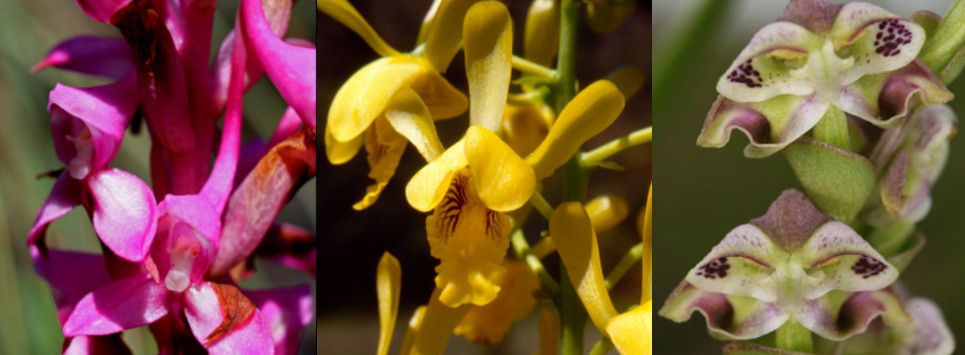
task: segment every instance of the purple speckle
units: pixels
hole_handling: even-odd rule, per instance
[[[758,88],[763,86],[762,83],[763,81],[761,77],[760,72],[754,69],[750,59],[741,64],[727,75],[727,79],[732,82],[744,84],[746,86],[750,88]]]
[[[887,19],[878,23],[878,31],[875,37],[876,39],[874,43],[875,47],[875,52],[886,57],[896,56],[901,53],[901,47],[911,42],[912,34],[908,28],[897,19]]]
[[[727,276],[727,272],[731,266],[727,262],[727,257],[721,257],[707,263],[700,267],[696,274],[710,279],[723,278]]]
[[[881,274],[887,267],[884,263],[868,256],[863,256],[851,267],[852,271],[866,279]]]

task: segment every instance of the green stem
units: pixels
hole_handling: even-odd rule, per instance
[[[556,67],[558,78],[555,95],[556,100],[555,105],[556,112],[561,112],[570,100],[575,96],[577,87],[576,76],[577,43],[581,0],[561,0],[560,15],[560,35],[559,48]],[[560,288],[554,300],[559,310],[561,329],[561,355],[574,355],[581,354],[583,350],[583,331],[587,316],[562,263],[559,264],[560,277]],[[584,201],[586,193],[586,180],[585,171],[580,167],[578,154],[573,156],[564,170],[564,193],[566,201]]]
[[[518,56],[512,55],[511,64],[513,68],[523,73],[532,75],[551,80],[555,80],[557,75],[556,71],[552,69]]]
[[[614,345],[610,339],[606,337],[603,337],[591,348],[590,355],[605,355],[612,349]]]
[[[643,253],[643,247],[642,243],[638,243],[627,252],[613,269],[606,275],[605,282],[608,290],[615,286],[633,266],[638,265]]]
[[[556,293],[559,289],[559,285],[547,271],[541,262],[539,258],[532,254],[529,244],[526,240],[522,229],[516,228],[511,234],[510,240],[513,247],[514,251],[518,257],[524,260],[527,265],[537,276],[544,291],[551,295]]]
[[[848,121],[844,112],[835,106],[831,105],[812,131],[815,138],[819,140],[845,150],[851,150]]]
[[[777,349],[805,352],[813,352],[812,335],[810,331],[802,325],[794,320],[790,320],[777,330],[775,340]]]
[[[593,167],[598,165],[605,160],[614,155],[626,149],[652,141],[652,127],[647,127],[635,131],[625,136],[620,137],[594,149],[580,155],[581,165],[585,167]]]

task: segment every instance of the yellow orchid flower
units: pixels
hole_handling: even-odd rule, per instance
[[[455,117],[466,111],[468,104],[466,97],[439,74],[446,69],[460,46],[462,20],[473,0],[441,1],[436,7],[433,24],[428,30],[420,54],[401,53],[386,43],[347,0],[316,0],[319,9],[355,32],[376,52],[382,56],[353,74],[337,92],[329,111],[325,132],[326,155],[332,164],[344,164],[353,158],[363,146],[369,156],[370,176],[374,181],[362,199],[353,206],[356,210],[365,209],[375,202],[395,172],[407,141],[412,143],[427,161],[434,159],[443,150],[432,121]]]
[[[482,306],[472,306],[455,329],[455,333],[473,342],[491,345],[499,344],[513,323],[522,319],[527,315],[536,303],[533,293],[540,288],[538,279],[525,263],[517,260],[506,260],[502,265],[507,269],[499,284],[501,289],[496,298],[491,302]]]

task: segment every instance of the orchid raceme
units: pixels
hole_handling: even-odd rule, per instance
[[[758,32],[718,82],[717,87],[720,96],[709,112],[697,144],[706,147],[723,147],[728,141],[733,128],[743,131],[751,141],[744,152],[747,157],[763,157],[773,154],[810,131],[818,138],[845,149],[856,149],[850,139],[846,114],[880,127],[894,127],[911,114],[912,107],[919,102],[930,104],[946,102],[954,97],[930,71],[915,59],[926,40],[925,30],[913,21],[903,19],[874,5],[858,2],[838,5],[822,0],[793,0],[788,6],[782,19],[766,26]]]
[[[113,78],[116,82],[104,86],[78,89],[58,84],[50,93],[51,126],[57,154],[64,166],[28,237],[37,271],[48,280],[55,292],[65,339],[64,353],[100,353],[109,349],[128,352],[119,333],[148,324],[162,354],[205,351],[217,354],[298,352],[301,331],[313,318],[311,289],[306,286],[251,291],[239,288],[237,280],[213,268],[242,269],[267,234],[275,255],[288,255],[283,249],[293,244],[276,241],[293,233],[267,233],[278,213],[268,204],[260,205],[255,219],[252,207],[233,203],[239,195],[247,201],[286,200],[291,192],[277,189],[298,185],[281,183],[251,187],[250,179],[258,180],[274,173],[271,162],[278,159],[273,150],[245,157],[255,165],[240,168],[244,92],[266,75],[290,106],[268,146],[292,148],[288,140],[315,136],[314,53],[313,45],[293,40],[294,46],[279,37],[286,32],[292,5],[289,1],[263,4],[261,0],[241,0],[235,26],[224,40],[213,64],[209,64],[214,3],[207,2],[166,3],[141,0],[107,1],[80,1],[81,7],[92,19],[117,26],[124,39],[80,36],[56,46],[34,69],[53,67]],[[44,236],[48,225],[78,205],[83,205],[105,250],[103,257],[47,247]],[[136,176],[109,166],[121,145],[126,130],[136,115],[146,119],[151,139],[151,186]],[[244,214],[248,245],[238,248],[237,214]],[[313,261],[281,258],[283,264],[314,273]],[[85,275],[86,281],[65,277],[63,267]],[[290,174],[298,171],[291,162],[281,169]],[[314,150],[303,150],[314,163]],[[315,255],[312,246],[299,254]],[[219,133],[217,122],[222,115],[225,119]],[[300,238],[313,240],[307,231]]]
[[[551,66],[555,58],[564,63],[575,63],[575,50],[563,51],[563,43],[575,39],[573,8],[581,9],[576,1],[533,1],[526,17],[522,55],[514,54],[514,30],[518,28],[505,2],[489,0],[434,0],[427,10],[414,49],[406,54],[385,42],[349,2],[342,0],[319,0],[318,9],[358,34],[381,57],[357,70],[334,95],[326,123],[325,142],[328,159],[334,166],[348,162],[365,146],[373,183],[354,208],[359,211],[373,205],[393,176],[407,146],[411,143],[426,162],[406,183],[405,201],[417,211],[429,213],[424,224],[431,257],[437,259],[435,288],[427,303],[413,312],[400,354],[442,354],[452,334],[480,344],[497,345],[511,332],[513,324],[532,314],[538,302],[543,311],[540,350],[572,352],[580,346],[570,341],[577,333],[571,330],[559,334],[564,327],[583,326],[549,308],[562,309],[564,300],[579,309],[578,296],[564,295],[560,282],[576,283],[569,279],[558,280],[548,273],[540,259],[553,252],[556,227],[531,249],[522,228],[531,216],[551,217],[554,207],[544,196],[542,182],[550,179],[569,162],[576,164],[580,175],[586,175],[616,153],[650,140],[622,137],[603,146],[616,146],[597,153],[599,164],[580,166],[582,145],[612,125],[622,113],[627,100],[643,85],[640,71],[622,70],[612,77],[578,85],[569,64]],[[592,213],[579,218],[569,215],[551,223],[581,223],[582,231],[615,229],[630,212],[622,196],[608,195],[592,203]],[[650,323],[639,323],[636,310],[612,326],[621,334],[621,350],[633,354],[634,332],[649,331]],[[391,336],[391,320],[397,310],[386,311],[388,301],[399,286],[379,278],[381,339]],[[461,49],[463,53],[467,88],[457,89],[441,76]],[[468,110],[468,120],[453,140],[439,139],[436,122],[461,115]],[[606,335],[607,320],[618,315],[611,303],[611,314],[595,328]],[[633,247],[627,264],[636,266],[641,247]],[[387,351],[387,340],[380,341],[379,354]],[[601,273],[598,291],[607,292]],[[380,262],[380,276],[388,264]],[[513,255],[507,255],[508,246],[513,245]]]

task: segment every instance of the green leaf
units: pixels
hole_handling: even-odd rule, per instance
[[[807,137],[803,137],[785,149],[785,155],[808,196],[821,211],[838,220],[850,224],[864,205],[875,185],[875,175],[871,163],[862,156]]]

